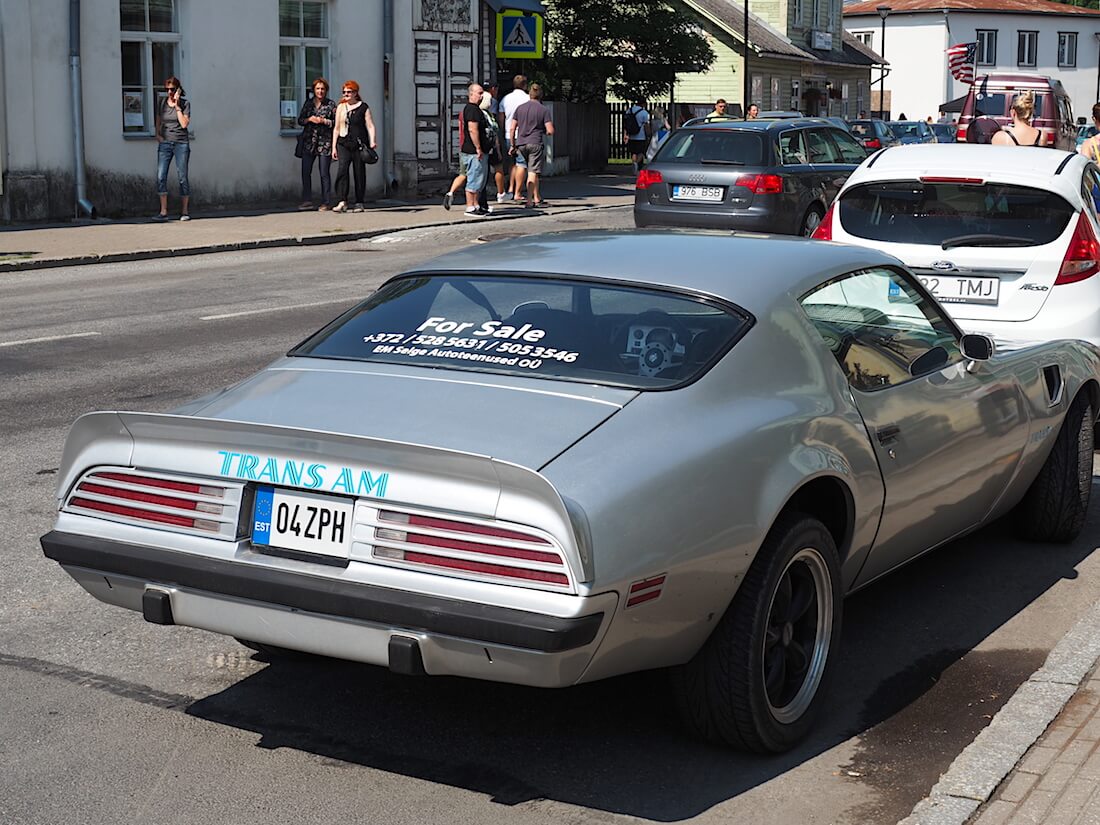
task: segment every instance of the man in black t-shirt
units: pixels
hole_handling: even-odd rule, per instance
[[[482,111],[479,106],[483,91],[481,84],[473,83],[468,86],[468,103],[464,106],[460,118],[460,126],[462,130],[462,140],[460,148],[460,165],[466,176],[465,193],[467,207],[464,213],[468,216],[481,217],[482,213],[478,205],[478,194],[486,184],[488,168],[488,140],[486,136]]]

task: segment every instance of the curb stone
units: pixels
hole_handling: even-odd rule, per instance
[[[1043,666],[1022,685],[967,748],[955,759],[930,792],[899,825],[964,825],[1056,718],[1100,659],[1100,602],[1097,602],[1071,629],[1049,654]]]

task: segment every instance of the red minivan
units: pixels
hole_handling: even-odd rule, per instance
[[[1017,94],[1030,90],[1035,94],[1035,112],[1032,125],[1042,130],[1044,137],[1043,146],[1072,151],[1076,149],[1076,129],[1070,99],[1059,81],[1046,76],[1024,73],[993,73],[977,77],[964,102],[956,138],[957,142],[965,142],[969,125],[977,116],[990,116],[1003,126],[1011,125],[1010,105]]]

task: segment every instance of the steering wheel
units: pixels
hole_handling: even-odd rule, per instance
[[[628,328],[651,327],[642,343],[642,351],[639,358],[638,375],[646,377],[654,377],[673,365],[673,357],[678,345],[685,349],[691,341],[692,335],[688,327],[668,313],[660,310],[652,309],[639,314],[626,325]]]

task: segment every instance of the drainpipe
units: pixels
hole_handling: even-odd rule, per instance
[[[72,100],[75,187],[75,215],[79,218],[83,213],[92,218],[96,218],[96,208],[87,198],[82,103],[82,91],[80,57],[80,0],[70,0],[70,96]]]
[[[397,181],[395,177],[395,149],[394,144],[395,136],[393,89],[394,79],[394,44],[395,40],[394,29],[394,0],[384,0],[383,8],[384,20],[383,66],[384,88],[383,170],[386,195],[391,194],[397,187]]]

